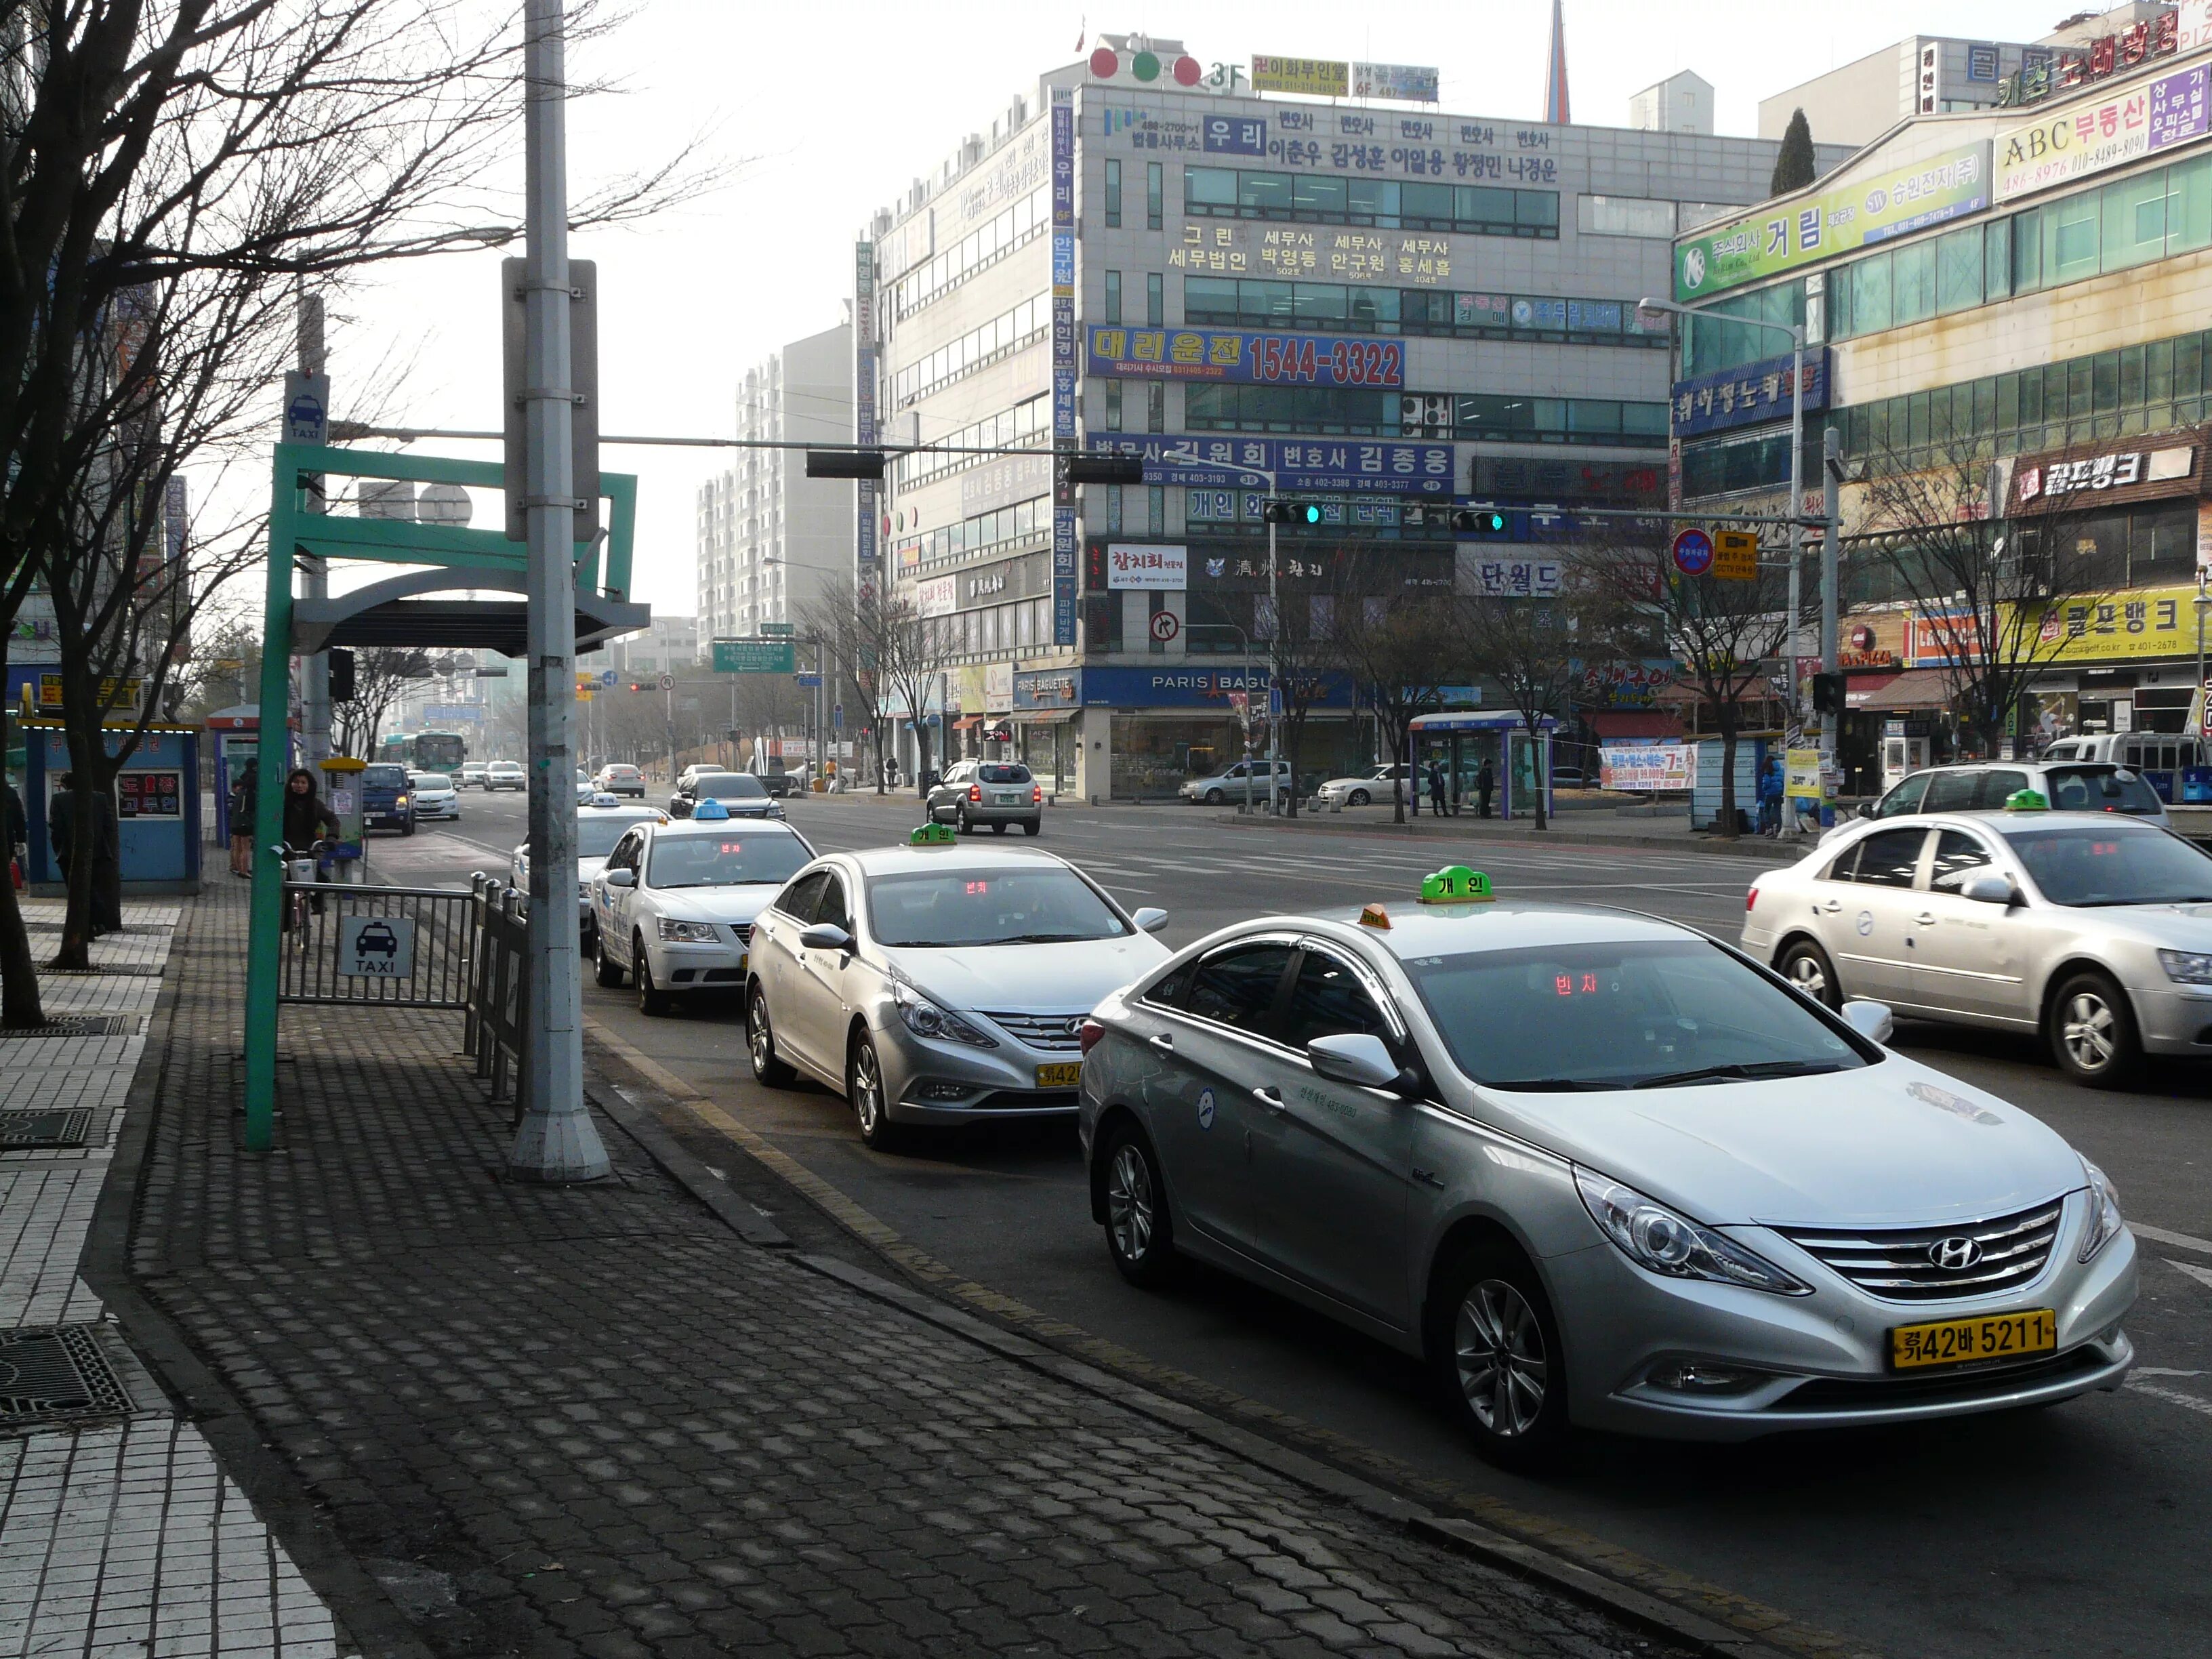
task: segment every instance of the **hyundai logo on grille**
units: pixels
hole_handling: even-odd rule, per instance
[[[1085,1016],[1072,1016],[1065,1021],[1064,1030],[1067,1036],[1079,1036],[1084,1024]]]
[[[1929,1259],[1937,1267],[1947,1271],[1958,1272],[1972,1267],[1982,1260],[1983,1251],[1979,1242],[1969,1237],[1955,1236],[1939,1240],[1928,1247]]]

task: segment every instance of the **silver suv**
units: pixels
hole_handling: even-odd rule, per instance
[[[1004,834],[1011,824],[1019,824],[1026,835],[1037,836],[1042,830],[1042,790],[1028,768],[1018,762],[963,760],[951,766],[928,794],[927,811],[931,821],[956,823],[965,833],[988,823],[995,834]]]
[[[2171,827],[2165,805],[2141,774],[2111,763],[2071,762],[1999,762],[1966,763],[1927,769],[1910,775],[1858,814],[1861,818],[1899,817],[1935,812],[2002,810],[2012,793],[2029,788],[2043,795],[2051,811],[2114,811]],[[1846,818],[1827,832],[1830,836],[1851,821]]]

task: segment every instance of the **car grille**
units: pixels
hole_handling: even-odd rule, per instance
[[[753,930],[752,924],[724,924],[729,927],[740,945],[749,946]]]
[[[1928,1302],[1996,1294],[2025,1285],[2041,1275],[2057,1237],[2063,1209],[2063,1199],[1990,1220],[1900,1230],[1775,1227],[1778,1231],[1855,1285],[1881,1300]],[[1947,1244],[1961,1263],[1946,1267],[1937,1259]],[[1958,1243],[1971,1240],[1971,1250]]]
[[[1083,1015],[1030,1013],[983,1011],[984,1016],[1028,1046],[1040,1050],[1075,1052],[1079,1050],[1079,1028]],[[1075,1029],[1070,1029],[1070,1020],[1075,1021]]]

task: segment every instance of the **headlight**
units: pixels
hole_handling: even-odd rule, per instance
[[[702,922],[679,921],[662,917],[657,919],[658,937],[664,942],[683,942],[716,943],[719,937],[713,924]]]
[[[2161,949],[2156,953],[2168,979],[2179,983],[2195,985],[2212,985],[2212,954],[2199,953]]]
[[[2088,1184],[2090,1217],[2076,1260],[2087,1263],[2124,1228],[2115,1187],[2101,1170],[2084,1158],[2081,1163]]]
[[[409,803],[409,796],[403,793],[396,796],[395,805],[402,807],[406,806]]]
[[[1632,1260],[1649,1270],[1667,1276],[1727,1283],[1783,1295],[1809,1295],[1811,1288],[1713,1230],[1691,1221],[1632,1189],[1577,1165],[1575,1178],[1584,1204],[1602,1231]]]
[[[957,1016],[932,1003],[903,981],[893,981],[895,1002],[901,1018],[909,1030],[924,1038],[958,1042],[980,1048],[996,1048],[996,1041]]]

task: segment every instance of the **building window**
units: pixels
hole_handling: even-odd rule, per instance
[[[1109,379],[1104,382],[1104,406],[1103,426],[1105,430],[1117,432],[1123,430],[1123,382]]]
[[[1668,240],[1675,236],[1677,222],[1676,205],[1673,201],[1583,193],[1577,198],[1578,232],[1585,234]]]
[[[1162,229],[1164,222],[1164,165],[1157,161],[1146,163],[1147,211],[1147,228],[1155,231]]]
[[[1146,326],[1156,328],[1164,326],[1164,276],[1159,273],[1147,273],[1146,277]]]
[[[1119,324],[1121,320],[1121,273],[1116,269],[1104,271],[1103,321],[1109,324]]]
[[[1146,533],[1154,536],[1164,535],[1165,532],[1166,489],[1164,486],[1146,486]]]
[[[1109,228],[1120,228],[1121,224],[1121,161],[1116,158],[1108,158],[1104,164],[1104,223]]]
[[[1123,485],[1109,485],[1106,489],[1106,510],[1107,527],[1109,533],[1121,533],[1123,529]]]
[[[1150,433],[1163,433],[1166,430],[1165,410],[1165,398],[1166,388],[1164,383],[1155,380],[1146,385],[1146,430]]]
[[[1557,191],[1407,182],[1369,178],[1186,166],[1183,171],[1186,213],[1194,216],[1456,231],[1477,234],[1553,239],[1559,234],[1559,199]]]

